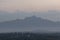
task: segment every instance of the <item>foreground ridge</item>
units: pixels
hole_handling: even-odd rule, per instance
[[[41,34],[39,33],[35,33],[23,32],[15,32],[11,33],[0,33],[0,40],[60,40],[60,33],[47,33],[43,34],[45,33]]]

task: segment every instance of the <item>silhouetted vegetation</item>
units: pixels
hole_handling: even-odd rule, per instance
[[[46,34],[42,33],[44,34],[38,33],[31,33],[27,32],[29,33],[16,32],[14,33],[0,33],[0,40],[60,40],[60,33],[49,33],[51,34],[45,33]]]

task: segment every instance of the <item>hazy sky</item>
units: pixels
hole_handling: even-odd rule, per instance
[[[39,12],[35,14],[35,15],[49,19],[58,20],[60,21],[60,12],[56,12],[58,13],[54,12],[50,13],[52,12],[45,13],[47,12],[43,13],[38,13],[42,11],[44,11],[42,12],[50,10],[53,11],[51,10],[60,11],[60,0],[0,0],[0,11],[5,12],[4,11],[10,12],[13,11],[15,12],[16,10],[20,10],[20,12],[23,11],[27,12],[25,11],[29,12],[30,11],[35,11],[35,12],[39,11]],[[3,21],[5,20],[16,19],[16,14],[11,13],[13,14],[10,13],[9,15],[9,13],[7,14],[3,13],[3,14],[0,12],[0,21],[4,20]],[[20,13],[20,18],[24,18],[24,17],[32,15],[32,13],[28,14],[28,15],[25,13]]]
[[[0,0],[0,10],[5,10],[6,12],[6,10],[10,11],[14,11],[15,10],[20,9],[20,11],[41,11],[54,10],[60,10],[60,0]]]

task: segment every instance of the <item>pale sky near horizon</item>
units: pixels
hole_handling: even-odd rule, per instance
[[[20,13],[22,11],[26,12],[27,11],[27,12],[32,11],[39,12],[44,11],[42,12],[51,10],[60,11],[60,0],[0,0],[0,11],[3,11],[2,12],[6,11],[9,12],[13,11],[14,13],[16,10],[20,10]],[[58,13],[59,12],[55,13],[50,13],[49,11],[47,15],[46,12],[44,13],[38,13],[40,14],[36,13],[37,17],[38,15],[48,19],[57,20],[55,21],[60,21],[60,12]],[[2,21],[6,20],[10,19],[8,20],[12,19],[16,19],[16,15],[11,14],[13,15],[7,14],[5,14],[1,15],[1,12],[0,13],[0,21],[4,20]],[[26,17],[27,15],[25,12],[25,14],[21,13],[20,17],[23,18],[21,17]],[[31,13],[30,12],[30,14],[31,14]],[[28,16],[29,16],[30,15],[28,15]]]
[[[21,11],[42,11],[55,10],[60,10],[60,0],[0,0],[0,10],[4,10],[7,11],[5,10],[10,11],[14,11],[18,9]]]

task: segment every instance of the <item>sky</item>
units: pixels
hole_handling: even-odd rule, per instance
[[[60,12],[55,12],[55,11],[60,11],[60,0],[0,0],[0,23],[2,20],[4,21],[4,20],[16,19],[16,14],[12,14],[15,13],[18,10],[20,11],[20,18],[23,18],[27,16],[31,16],[32,14],[31,12],[36,12],[35,15],[40,16],[40,17],[46,18],[46,19],[57,20],[60,21]],[[6,12],[9,12],[8,14],[7,13],[1,13],[1,11],[4,12],[6,11]],[[26,12],[29,12],[30,14],[27,14]],[[45,12],[45,13],[39,13],[39,12]],[[51,12],[49,12],[49,9],[50,11],[53,11],[52,13]],[[21,13],[21,12],[25,12],[25,13]],[[13,12],[13,13],[10,12]],[[38,12],[38,13],[37,12]]]
[[[55,10],[60,10],[60,0],[0,0],[0,10],[4,10],[7,11],[5,10],[10,11],[14,11],[18,9],[21,11],[42,11]]]

